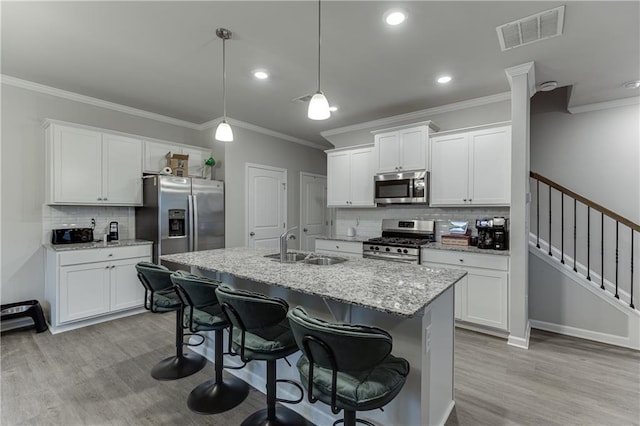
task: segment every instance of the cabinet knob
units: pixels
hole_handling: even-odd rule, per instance
[[[98,196],[97,200],[100,201],[103,199],[99,197]]]
[[[308,231],[308,229],[307,228],[303,228],[303,232],[307,233]]]
[[[472,199],[467,200],[470,202],[472,202]]]
[[[111,265],[111,269],[115,268],[117,266],[115,265]]]
[[[248,234],[252,237],[256,235],[255,234],[254,232],[250,232],[250,234]]]
[[[464,259],[460,258],[459,260],[462,264],[464,261]]]
[[[336,249],[339,249],[340,248],[337,244],[336,247]]]
[[[111,257],[114,255],[111,253],[107,255],[109,256],[107,257]]]
[[[106,267],[105,265],[105,269],[109,269],[109,268],[108,264]]]
[[[106,196],[104,199],[103,197],[103,201],[107,201],[107,200]]]
[[[467,202],[467,199],[463,199],[463,202]]]

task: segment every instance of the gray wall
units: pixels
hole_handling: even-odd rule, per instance
[[[245,163],[251,163],[287,169],[287,227],[299,226],[299,212],[300,172],[306,172],[326,175],[326,155],[323,151],[283,140],[238,127],[234,127],[234,142],[225,145],[226,207],[226,247],[233,247],[244,246],[246,241],[245,228]],[[299,237],[290,243],[292,248],[298,245]]]
[[[536,172],[594,201],[635,222],[640,224],[640,107],[636,105],[613,108],[597,111],[571,114],[559,108],[548,108],[531,116],[531,170]]]
[[[116,130],[138,135],[205,147],[212,146],[199,131],[118,112],[3,84],[2,97],[1,194],[2,198],[1,215],[1,299],[3,304],[29,299],[42,299],[44,294],[44,258],[42,246],[43,212],[45,175],[44,134],[42,123],[47,118],[55,119]],[[219,156],[218,150],[214,148],[214,156]]]
[[[418,121],[431,120],[443,131],[482,125],[510,120],[510,101],[503,101],[480,106],[462,109],[445,113],[426,115],[421,120],[397,121],[390,125],[381,126],[377,125],[370,126],[363,130],[358,130],[331,136],[324,137],[338,148],[366,144],[374,142],[374,138],[370,131],[378,130],[381,128],[398,126],[408,124]]]

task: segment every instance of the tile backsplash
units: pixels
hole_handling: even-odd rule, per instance
[[[131,239],[135,238],[135,208],[131,207],[95,206],[61,206],[43,205],[43,243],[51,243],[51,230],[60,228],[91,227],[91,218],[95,219],[96,223],[94,234],[94,239],[101,239],[104,233],[108,233],[109,222],[117,221],[119,225],[119,239]]]
[[[340,235],[346,235],[348,227],[354,227],[358,236],[369,237],[376,237],[381,235],[382,219],[414,219],[444,221],[454,220],[467,221],[475,228],[475,219],[480,218],[503,217],[508,218],[510,211],[509,207],[482,207],[472,208],[468,207],[454,208],[442,208],[418,206],[388,206],[384,207],[361,209],[336,209],[335,216],[335,234]]]

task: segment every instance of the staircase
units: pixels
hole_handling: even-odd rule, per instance
[[[536,173],[530,172],[530,182],[532,197],[530,217],[529,270],[529,310],[532,327],[599,341],[640,350],[640,314],[638,298],[640,291],[640,277],[633,267],[639,263],[640,225]]]

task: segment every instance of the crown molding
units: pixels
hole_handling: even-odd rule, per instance
[[[25,89],[103,108],[108,109],[157,121],[200,131],[206,130],[215,127],[222,118],[221,117],[199,124],[162,115],[83,95],[2,74],[0,74],[0,82],[4,84]],[[323,151],[331,147],[329,147],[298,138],[228,117],[228,122],[233,125],[281,139],[319,149]]]
[[[1,83],[53,96],[86,104],[116,111],[169,124],[194,129],[198,129],[199,125],[183,120],[178,119],[119,104],[52,87],[14,77],[2,74],[1,79]]]
[[[239,127],[259,133],[310,147],[324,151],[332,147],[319,144],[282,133],[266,128],[239,120],[237,120],[227,116],[227,122],[231,125]],[[211,120],[200,125],[199,130],[205,130],[214,128],[222,121],[223,117],[218,117],[218,118]]]
[[[380,119],[356,124],[320,132],[321,136],[326,137],[342,134],[354,131],[364,130],[392,125],[402,121],[417,120],[423,121],[425,117],[489,104],[510,100],[511,96],[511,92],[505,92],[499,94],[482,97],[440,106],[388,117]]]
[[[582,105],[578,106],[571,106],[567,108],[570,113],[574,114],[601,110],[626,106],[636,105],[640,104],[640,96],[635,96],[633,97],[625,98],[614,100]]]

